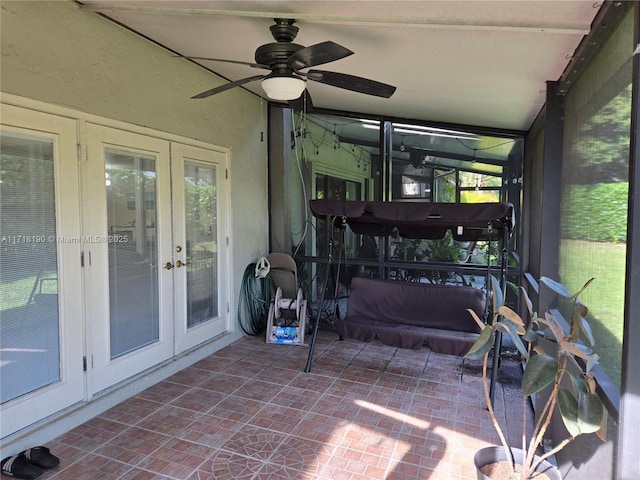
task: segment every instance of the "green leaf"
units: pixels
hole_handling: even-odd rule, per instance
[[[523,375],[522,384],[523,394],[527,397],[543,389],[553,382],[558,371],[558,364],[556,359],[547,355],[541,355],[537,354],[530,357],[528,361]]]
[[[555,339],[556,343],[560,344],[564,339],[564,331],[562,327],[551,313],[545,312],[545,320],[539,319],[548,325]]]
[[[552,331],[547,327],[546,326],[543,330],[543,338],[548,340],[551,341],[555,341],[555,337]]]
[[[538,333],[531,328],[529,328],[526,333],[522,337],[522,339],[529,342],[533,342],[538,339]]]
[[[534,314],[533,308],[533,304],[524,287],[521,287],[521,291],[523,295],[523,297],[527,306],[528,311],[530,316],[533,316]]]
[[[494,312],[497,312],[498,308],[504,305],[504,297],[499,280],[495,276],[491,276],[492,286],[492,290],[494,294]]]
[[[564,340],[560,342],[560,347],[570,355],[579,357],[585,360],[588,360],[590,356],[590,351],[585,351],[584,346],[565,341]]]
[[[483,358],[485,354],[489,352],[493,344],[494,334],[493,330],[490,326],[486,326],[482,331],[479,337],[465,356],[467,358],[475,360]]]
[[[589,358],[589,359],[585,368],[585,372],[587,373],[591,372],[591,371],[595,365],[599,363],[600,356],[596,354],[592,354]]]
[[[597,395],[583,392],[581,390],[578,397],[578,423],[581,433],[593,433],[598,431],[603,423],[604,409],[602,403]]]
[[[581,318],[580,326],[583,333],[590,346],[594,346],[595,345],[595,341],[591,328],[589,324],[585,318]]]
[[[471,315],[479,327],[481,332],[486,326],[486,324],[482,321],[474,310],[469,308],[467,310]]]
[[[577,436],[581,433],[578,421],[578,401],[569,390],[562,388],[558,390],[558,404],[563,422],[567,430],[571,436]]]
[[[499,322],[495,327],[502,330],[509,335],[517,349],[526,360],[529,356],[527,350],[518,334],[518,326],[512,323],[508,322]]]
[[[558,282],[547,277],[544,276],[539,279],[552,290],[556,293],[566,298],[572,298],[572,295],[568,291],[565,286]]]
[[[569,378],[570,378],[577,392],[583,392],[587,393],[589,392],[587,383],[585,379],[581,375],[569,374]]]
[[[506,320],[512,323],[521,328],[522,333],[524,334],[524,322],[520,316],[514,311],[510,308],[506,306],[501,306],[498,310],[498,314],[502,316]]]

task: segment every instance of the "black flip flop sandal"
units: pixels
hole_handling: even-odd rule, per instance
[[[39,477],[44,472],[41,468],[29,462],[23,453],[7,458],[1,461],[1,471],[3,475],[11,476],[17,478],[27,480],[33,480]]]
[[[28,461],[32,464],[44,469],[50,469],[54,468],[58,466],[60,462],[59,458],[50,453],[50,451],[47,447],[41,446],[36,446],[38,447],[33,447],[23,452],[22,452]]]

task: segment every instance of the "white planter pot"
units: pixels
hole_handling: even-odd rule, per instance
[[[483,466],[488,464],[506,460],[507,456],[503,446],[492,446],[480,449],[474,456],[474,463],[476,470],[478,480],[494,480],[487,476],[480,470]],[[562,477],[557,467],[545,460],[541,464],[536,471],[545,473],[549,476],[551,480],[562,480]],[[511,448],[514,457],[515,463],[522,463],[523,456],[523,452],[521,449]]]

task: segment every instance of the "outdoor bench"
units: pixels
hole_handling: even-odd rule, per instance
[[[336,319],[336,328],[341,338],[348,338],[368,342],[376,338],[386,345],[417,350],[426,344],[433,352],[460,356],[464,356],[468,351],[480,334],[480,329],[467,309],[473,309],[482,320],[485,309],[485,297],[484,292],[474,287],[442,285],[358,277],[352,279],[345,317]]]

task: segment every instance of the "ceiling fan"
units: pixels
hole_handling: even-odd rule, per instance
[[[293,109],[311,108],[311,99],[306,89],[306,81],[313,81],[356,92],[386,98],[392,97],[396,87],[372,80],[348,74],[313,69],[303,72],[301,70],[335,61],[352,55],[354,52],[330,40],[307,47],[292,43],[300,29],[294,25],[294,19],[275,18],[275,25],[270,26],[271,33],[276,41],[258,47],[255,53],[255,63],[204,57],[183,57],[196,60],[207,60],[247,65],[254,68],[270,70],[268,74],[251,76],[222,85],[195,95],[194,99],[205,98],[254,81],[262,80],[262,87],[270,99],[288,101]]]

